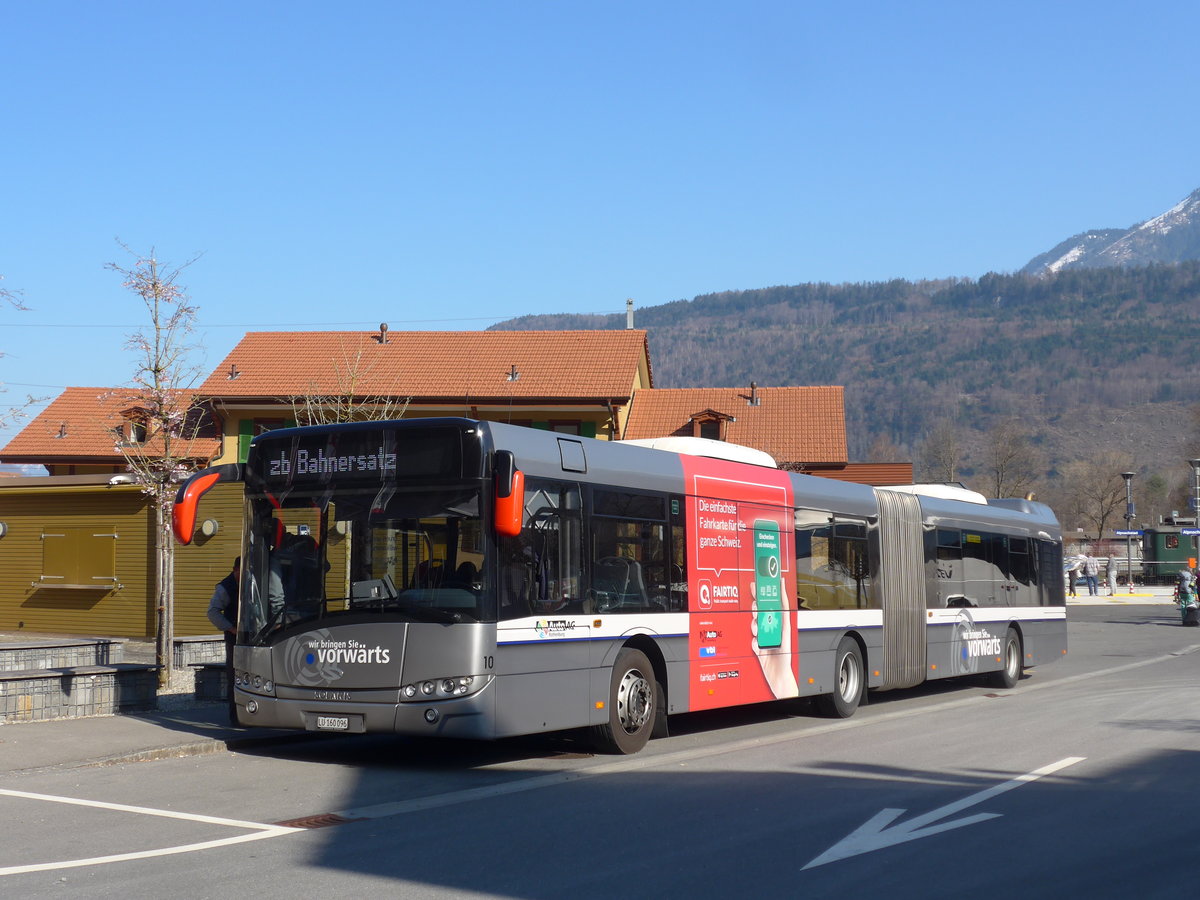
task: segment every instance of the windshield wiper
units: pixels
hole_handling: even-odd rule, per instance
[[[400,604],[394,607],[389,607],[411,616],[415,619],[422,621],[446,623],[455,623],[464,621],[462,614],[458,612],[436,607],[424,606],[409,604]]]
[[[263,640],[269,633],[280,625],[285,609],[281,608],[270,614],[263,626],[251,637],[251,644],[257,646],[262,644]]]

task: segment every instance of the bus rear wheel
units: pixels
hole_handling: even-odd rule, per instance
[[[864,668],[862,654],[858,644],[853,638],[847,636],[842,638],[838,646],[835,658],[835,687],[833,693],[816,697],[817,710],[823,715],[830,718],[847,718],[853,715],[860,703],[864,686]]]
[[[1005,637],[1002,652],[1002,669],[991,673],[989,679],[992,686],[1005,689],[1011,689],[1017,685],[1023,668],[1022,663],[1022,654],[1023,650],[1020,638],[1015,629],[1010,627]]]
[[[593,735],[597,748],[604,752],[620,754],[631,754],[640,751],[646,744],[654,727],[660,694],[653,668],[645,654],[636,649],[624,648],[618,654],[612,670],[608,706],[608,723],[593,727]]]

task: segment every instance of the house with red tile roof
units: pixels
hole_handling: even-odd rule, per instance
[[[602,438],[620,437],[634,391],[652,387],[652,374],[645,331],[505,332],[391,332],[384,328],[371,332],[248,332],[193,394],[213,415],[219,431],[207,430],[189,454],[205,464],[243,460],[251,437],[263,431],[296,423],[296,405],[306,400],[335,400],[366,406],[389,404],[405,417],[460,416],[506,422]],[[138,405],[126,388],[68,387],[0,451],[0,462],[44,464],[52,475],[115,473],[126,471],[120,444],[146,440]]]
[[[764,451],[782,468],[844,480],[876,484],[912,483],[912,463],[882,464],[848,463],[842,386],[761,387],[752,381],[748,388],[697,388],[640,390],[635,393],[623,437],[627,439],[646,439],[668,436],[688,436],[715,439]]]
[[[223,450],[217,463],[243,459],[252,435],[295,421],[294,405],[306,398],[344,398],[367,406],[387,401],[401,401],[404,417],[459,416],[504,422],[610,439],[623,433],[633,392],[654,386],[645,330],[522,332],[392,332],[383,327],[375,332],[248,332],[198,389],[225,425]]]
[[[119,473],[127,470],[126,454],[152,454],[163,445],[149,424],[147,406],[132,388],[68,387],[5,446],[0,457],[4,463],[44,465],[50,475],[82,475]],[[188,428],[189,437],[177,436],[173,439],[173,455],[204,465],[221,449],[219,433],[209,422],[196,429]],[[180,391],[178,401],[179,408],[188,409],[195,399],[195,391]]]

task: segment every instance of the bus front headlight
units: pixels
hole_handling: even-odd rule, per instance
[[[475,692],[483,688],[489,680],[486,676],[477,676],[465,675],[442,677],[437,679],[405,684],[400,687],[400,699],[404,701],[431,697],[436,694],[439,698],[461,697]]]

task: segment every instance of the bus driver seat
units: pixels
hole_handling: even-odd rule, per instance
[[[648,602],[640,564],[635,560],[616,556],[600,558],[594,563],[592,583],[596,601],[596,610],[601,611],[622,607],[647,608]]]

